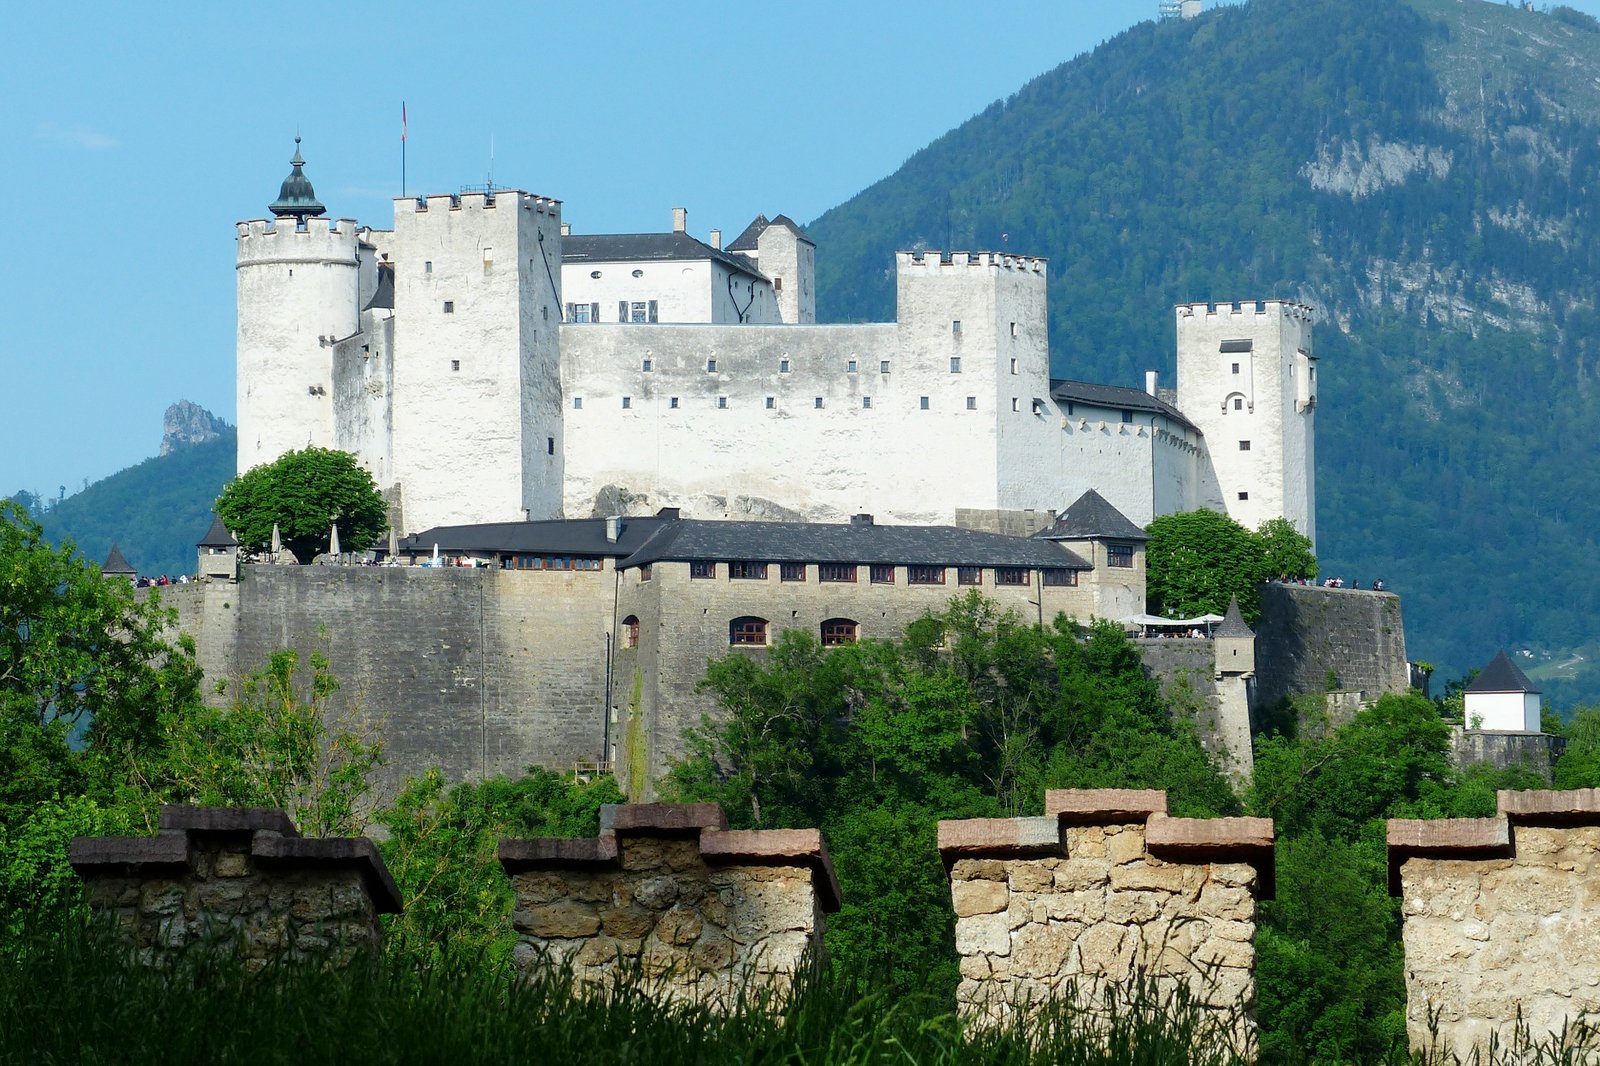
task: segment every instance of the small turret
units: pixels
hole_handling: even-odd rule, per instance
[[[136,576],[136,571],[127,560],[121,551],[118,545],[114,543],[101,569],[104,577],[113,577],[133,581]]]
[[[1255,634],[1244,621],[1236,596],[1231,601],[1222,621],[1213,631],[1216,673],[1219,678],[1228,675],[1249,677],[1254,675]]]
[[[282,183],[278,199],[269,206],[269,211],[277,218],[295,217],[302,224],[307,217],[317,217],[326,214],[325,206],[317,200],[311,183],[303,172],[304,161],[300,152],[301,138],[297,135],[295,139],[296,148],[291,161],[292,172]]]
[[[210,528],[197,544],[198,558],[197,575],[203,579],[236,580],[238,572],[238,542],[219,517],[214,515]]]

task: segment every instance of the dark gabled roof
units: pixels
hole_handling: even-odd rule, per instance
[[[1212,631],[1212,637],[1234,637],[1253,638],[1255,634],[1244,621],[1236,596],[1231,599],[1222,621]]]
[[[436,544],[442,553],[493,552],[570,555],[600,557],[624,557],[640,549],[660,527],[676,520],[651,516],[623,518],[618,541],[606,541],[606,519],[552,520],[435,527],[402,539],[398,543],[399,553],[430,553]]]
[[[1517,692],[1538,694],[1540,691],[1502,649],[1467,687],[1465,691],[1469,693],[1496,693]]]
[[[118,545],[114,543],[111,548],[105,561],[101,568],[102,574],[111,575],[134,575],[136,571],[127,560],[121,551]]]
[[[1090,489],[1058,516],[1052,525],[1034,534],[1035,538],[1053,540],[1115,539],[1121,540],[1149,541],[1149,535],[1124,515],[1095,490]]]
[[[1054,543],[944,526],[909,526],[738,521],[683,521],[671,524],[619,567],[632,567],[660,561],[729,561],[802,562],[1004,567],[1089,570],[1093,566],[1077,554]]]
[[[710,259],[761,280],[766,280],[748,258],[713,248],[682,231],[665,233],[570,235],[563,239],[563,264],[571,264],[639,261],[682,261]]]
[[[1140,389],[1103,385],[1067,380],[1052,381],[1051,396],[1059,403],[1076,402],[1109,408],[1139,410],[1160,414],[1197,433],[1199,429],[1172,405]]]
[[[380,262],[377,266],[377,283],[373,296],[362,310],[381,309],[395,309],[394,268],[392,264],[387,262]]]
[[[729,252],[749,252],[758,250],[759,238],[769,227],[780,226],[789,229],[797,239],[814,247],[814,243],[799,225],[782,213],[769,221],[764,214],[759,214],[726,248]]]
[[[197,543],[197,547],[236,547],[238,543],[236,539],[227,528],[219,516],[213,514],[212,522],[207,532]]]

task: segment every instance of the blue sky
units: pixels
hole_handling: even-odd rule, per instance
[[[895,169],[918,148],[1028,81],[1157,12],[1157,0],[730,4],[728,3],[465,4],[26,4],[11,12],[0,48],[0,94],[10,177],[0,204],[0,283],[7,319],[0,336],[0,495],[23,488],[54,497],[157,453],[164,407],[183,397],[234,420],[234,221],[266,216],[300,131],[308,174],[330,214],[388,228],[400,183],[400,101],[409,106],[408,192],[447,192],[487,178],[492,144],[494,181],[563,199],[565,217],[580,233],[668,229],[673,206],[688,207],[690,230],[736,232],[760,211],[808,221]],[[1599,13],[1600,0],[1568,0]]]

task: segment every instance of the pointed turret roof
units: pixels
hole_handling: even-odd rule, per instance
[[[1541,692],[1508,656],[1502,648],[1491,661],[1467,687],[1465,691],[1469,693],[1504,693],[1508,692],[1537,693]]]
[[[236,547],[238,543],[236,539],[227,528],[219,516],[213,514],[211,525],[206,533],[197,544],[197,547]]]
[[[1237,597],[1232,597],[1225,613],[1223,621],[1215,626],[1212,637],[1253,638],[1255,634],[1244,621]]]
[[[118,546],[114,542],[102,567],[103,575],[128,576],[136,575],[136,571],[127,560]]]
[[[1080,540],[1110,538],[1121,540],[1148,541],[1150,536],[1124,515],[1095,490],[1090,489],[1058,516],[1052,525],[1035,534],[1037,538],[1055,540]]]
[[[304,161],[299,150],[301,139],[297,134],[295,140],[296,148],[291,162],[292,172],[282,183],[278,199],[268,207],[275,217],[293,217],[300,219],[324,215],[327,209],[317,200],[311,183],[303,172]]]

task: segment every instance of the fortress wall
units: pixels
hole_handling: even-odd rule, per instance
[[[1389,820],[1388,845],[1391,895],[1402,896],[1408,1033],[1414,1050],[1429,1046],[1435,1025],[1442,1047],[1466,1059],[1475,1047],[1484,1050],[1493,1035],[1506,1048],[1519,1015],[1536,1040],[1576,1023],[1582,1014],[1600,1012],[1600,924],[1593,911],[1600,894],[1600,791],[1581,790],[1569,792],[1500,792],[1497,818],[1427,821]]]
[[[1175,638],[1171,639],[1138,639],[1134,641],[1148,674],[1160,683],[1163,698],[1176,710],[1192,708],[1199,738],[1209,754],[1221,765],[1225,751],[1230,767],[1240,758],[1250,765],[1248,709],[1233,706],[1232,695],[1216,678],[1214,642],[1207,639]],[[1240,729],[1239,710],[1244,710],[1244,728]],[[1243,751],[1231,751],[1229,747],[1241,747]]]
[[[958,1011],[969,1024],[994,1026],[1058,996],[1073,994],[1081,1005],[1098,1008],[1139,969],[1164,993],[1186,984],[1225,1029],[1218,1035],[1250,1058],[1254,1044],[1256,899],[1271,895],[1273,828],[1270,819],[1182,819],[1168,817],[1164,791],[1063,790],[1046,792],[1045,817],[939,822],[939,848],[950,874],[961,978],[957,993]]]
[[[1269,583],[1261,587],[1262,617],[1257,625],[1258,703],[1266,706],[1289,694],[1327,691],[1329,671],[1337,676],[1339,689],[1361,690],[1369,700],[1386,693],[1406,693],[1410,684],[1399,596],[1392,593]]]
[[[502,840],[498,853],[516,894],[513,924],[519,939],[512,962],[523,971],[547,961],[571,964],[576,983],[602,986],[638,964],[653,994],[668,1000],[690,1000],[725,1010],[735,1007],[743,994],[784,993],[807,958],[820,963],[826,912],[839,909],[839,886],[820,834],[816,829],[731,831],[719,805],[634,804],[602,807],[600,836],[590,839]]]

